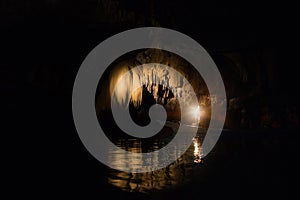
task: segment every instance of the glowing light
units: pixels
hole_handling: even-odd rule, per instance
[[[201,113],[202,114],[204,113],[202,112],[201,111],[199,104],[197,107],[192,107],[191,111],[191,115],[193,119],[193,122],[197,124],[198,123],[200,122]]]

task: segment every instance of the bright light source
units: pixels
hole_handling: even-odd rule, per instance
[[[195,108],[194,109],[194,113],[193,111],[194,117],[196,120],[199,119],[200,119],[200,106],[199,105]]]
[[[194,123],[198,123],[200,122],[200,118],[202,113],[200,109],[200,106],[199,105],[195,107],[192,107],[191,112],[191,113],[193,120]]]

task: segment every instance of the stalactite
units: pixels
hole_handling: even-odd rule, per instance
[[[189,103],[191,92],[183,78],[177,74],[167,70],[167,67],[163,67],[162,65],[156,65],[154,64],[152,68],[144,67],[139,69],[135,67],[144,63],[160,63],[175,68],[180,73],[184,75],[184,76],[194,89],[200,101],[201,101],[200,96],[204,96],[208,94],[207,88],[202,78],[186,61],[176,55],[164,52],[160,50],[153,50],[149,49],[135,54],[135,58],[125,59],[113,66],[106,81],[102,87],[102,92],[98,95],[97,104],[97,112],[101,110],[110,110],[110,98],[105,98],[113,94],[114,87],[116,86],[118,81],[128,70],[132,70],[131,74],[123,80],[123,82],[120,86],[120,88],[116,88],[116,100],[118,104],[127,106],[130,103],[137,108],[142,105],[143,97],[143,90],[149,94],[151,94],[156,102],[163,104],[170,110],[176,110],[178,107],[176,99],[179,98],[184,98],[184,102]],[[134,91],[133,90],[137,84],[145,86],[144,88],[140,88]],[[161,87],[164,82],[169,88]]]
[[[143,99],[142,98],[143,88],[139,88],[134,91],[132,90],[138,85],[145,85],[145,89],[151,94],[152,94],[157,103],[166,104],[171,98],[176,97],[181,97],[185,98],[187,103],[189,103],[190,96],[192,92],[185,85],[180,78],[178,74],[168,71],[164,66],[156,65],[152,69],[146,68],[141,68],[142,71],[137,71],[137,68],[133,68],[129,75],[122,79],[122,83],[116,88],[115,96],[117,101],[120,105],[127,106],[130,100],[136,108],[141,105]],[[123,76],[124,71],[120,69],[120,72],[115,74],[116,75],[110,79],[111,86],[110,93],[111,96],[116,82]],[[165,83],[168,87],[161,86]],[[177,88],[181,86],[183,88]]]

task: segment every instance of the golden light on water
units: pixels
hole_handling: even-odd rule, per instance
[[[192,144],[187,152],[173,163],[164,168],[152,172],[142,173],[128,173],[120,171],[115,170],[111,170],[110,174],[107,178],[108,183],[117,187],[124,191],[133,192],[137,192],[148,193],[155,190],[163,190],[169,188],[175,187],[188,182],[192,176],[191,172],[194,165],[191,165],[191,163],[201,163],[201,143],[199,138],[194,138]],[[137,157],[134,159],[129,160],[120,153],[114,153],[110,158],[110,162],[115,165],[122,165],[129,166],[129,162],[133,167],[141,164],[141,158]],[[120,141],[116,142],[117,145],[136,153],[141,153],[143,144],[139,140],[133,139],[134,140]],[[153,144],[153,149],[157,150],[161,148],[160,143],[156,141]],[[163,159],[158,154],[151,162],[155,163],[159,162],[159,159]],[[175,156],[167,154],[164,156]]]
[[[199,163],[201,162],[201,158],[200,143],[195,139],[193,140],[194,150],[194,161],[195,163]]]

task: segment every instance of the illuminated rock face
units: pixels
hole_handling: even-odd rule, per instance
[[[98,103],[97,110],[107,109],[110,105],[110,98],[103,98],[103,97],[112,95],[114,88],[122,76],[129,70],[133,69],[131,74],[125,78],[119,88],[116,88],[116,94],[117,102],[121,105],[126,105],[130,102],[137,108],[140,106],[143,100],[143,94],[146,92],[152,95],[156,102],[165,105],[170,110],[175,110],[177,105],[176,98],[183,98],[185,103],[189,104],[190,97],[193,91],[188,86],[188,82],[191,84],[201,104],[206,103],[207,99],[201,97],[206,97],[208,93],[207,88],[200,75],[186,61],[175,55],[158,50],[146,50],[136,54],[133,60],[124,60],[116,64],[111,70],[107,79],[102,88],[102,91],[98,97]],[[147,68],[143,66],[143,63],[160,63],[164,65],[153,65],[153,68]],[[185,77],[181,76],[168,70],[166,66],[169,66],[175,69]],[[145,86],[134,91],[133,88],[138,84]],[[134,68],[139,65],[143,67],[139,69]],[[167,87],[162,86],[162,84],[167,85]]]
[[[139,107],[143,99],[143,89],[152,94],[157,103],[165,104],[169,103],[172,98],[182,98],[187,99],[183,102],[189,102],[190,97],[193,92],[189,86],[188,88],[186,82],[183,77],[173,71],[168,70],[168,68],[164,66],[154,64],[151,68],[144,66],[138,69],[134,67],[131,71],[130,75],[122,79],[122,83],[117,85],[120,87],[116,87],[116,98],[119,104],[124,105],[128,105],[129,101],[134,104],[135,107]],[[134,91],[132,90],[138,85],[143,85],[145,88],[140,88]]]

